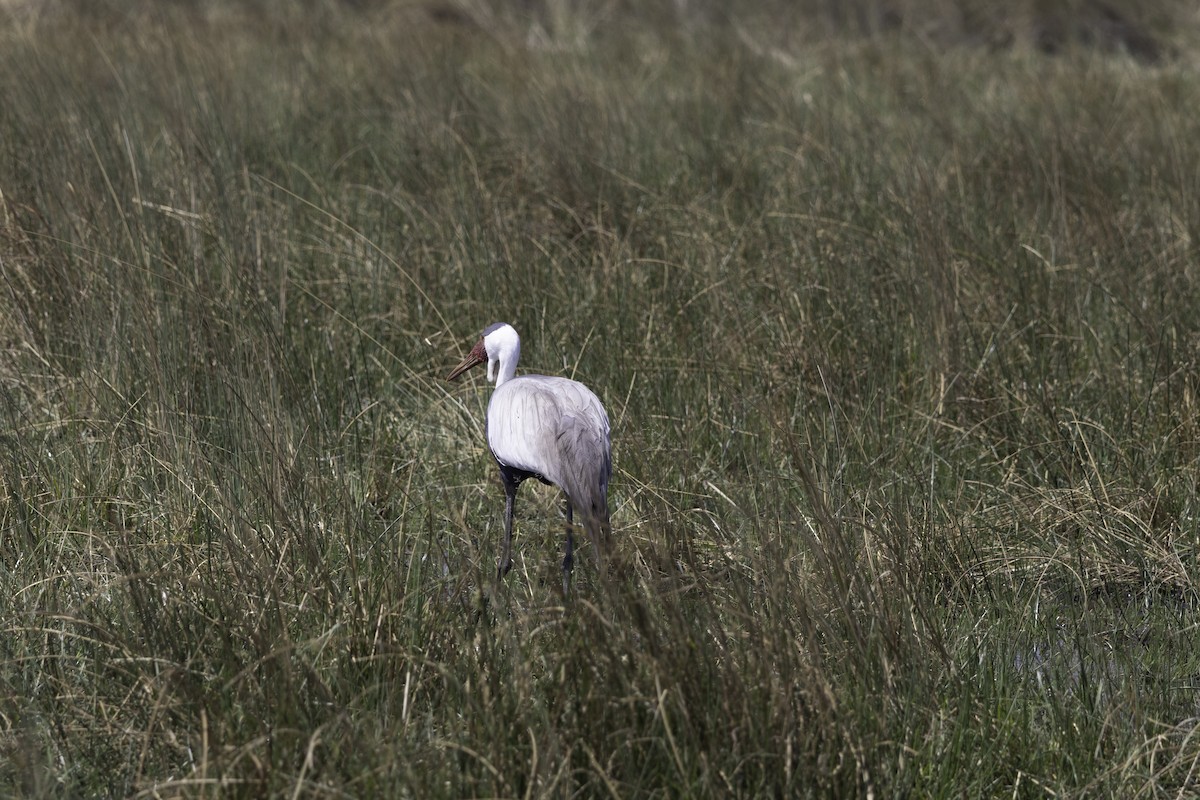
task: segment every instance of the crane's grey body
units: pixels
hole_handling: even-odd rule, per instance
[[[566,496],[567,533],[566,554],[563,563],[565,593],[569,586],[569,576],[573,566],[573,516],[577,511],[598,555],[610,531],[607,490],[611,474],[610,422],[599,398],[583,384],[565,378],[541,375],[515,376],[520,347],[518,333],[504,322],[487,327],[480,342],[451,374],[450,379],[487,359],[489,380],[495,375],[496,387],[489,402],[487,417],[487,437],[489,448],[499,466],[506,493],[505,532],[498,572],[501,577],[511,569],[512,516],[517,486],[529,477],[560,487]]]

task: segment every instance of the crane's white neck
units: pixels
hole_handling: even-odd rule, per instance
[[[483,338],[488,359],[488,381],[494,380],[497,388],[515,376],[520,353],[520,337],[510,325],[500,324],[489,329]]]

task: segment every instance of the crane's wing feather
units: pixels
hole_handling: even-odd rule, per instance
[[[582,384],[568,379],[548,376],[528,375],[509,380],[496,389],[489,404],[487,432],[488,442],[494,456],[504,465],[540,475],[565,490],[578,512],[608,522],[606,495],[611,472],[610,428],[608,418],[598,398]]]

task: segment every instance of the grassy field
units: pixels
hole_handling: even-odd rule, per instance
[[[1162,44],[1155,60],[1077,25],[1049,48],[1030,2],[997,21],[970,16],[971,3],[909,2],[900,18],[863,1],[857,18],[782,4],[553,2],[523,6],[201,2],[64,4],[0,13],[0,796],[31,797],[1183,797],[1200,787],[1200,94],[1195,12],[1182,3],[1145,4],[1135,22]],[[603,580],[585,544],[568,601],[558,589],[563,539],[554,490],[527,484],[519,499],[514,572],[495,585],[504,493],[483,440],[486,382],[441,380],[489,322],[509,320],[524,336],[523,369],[583,379],[605,402],[614,426],[613,526],[618,565]]]

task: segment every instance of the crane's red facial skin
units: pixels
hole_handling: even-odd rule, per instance
[[[480,339],[464,359],[464,360],[457,365],[446,378],[447,381],[453,381],[464,372],[473,367],[479,364],[486,363],[487,356],[483,339]]]

